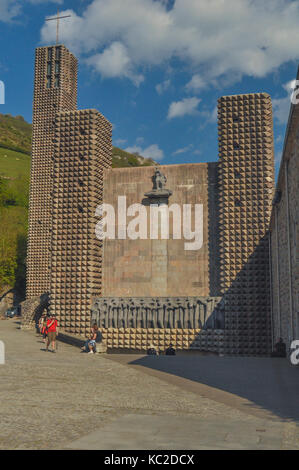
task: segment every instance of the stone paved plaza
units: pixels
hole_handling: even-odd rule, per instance
[[[0,366],[0,449],[248,449],[299,449],[299,408],[298,403],[299,369],[291,366],[284,360],[275,360],[264,358],[236,358],[183,354],[173,357],[145,357],[133,355],[83,355],[73,346],[59,343],[57,354],[45,353],[40,337],[32,331],[21,331],[17,320],[0,320],[0,340],[4,341],[6,348],[6,364]]]

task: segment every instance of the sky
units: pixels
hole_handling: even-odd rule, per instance
[[[131,152],[138,152],[163,164],[174,164],[218,161],[217,124],[217,99],[224,95],[260,92],[271,94],[273,105],[276,171],[279,167],[290,104],[290,95],[299,63],[299,0],[0,0],[0,79],[5,85],[5,104],[0,104],[0,112],[23,116],[27,121],[32,122],[32,107],[34,60],[34,49],[39,46],[56,44],[56,21],[47,22],[46,18],[55,16],[59,7],[61,15],[72,15],[61,21],[59,42],[65,44],[79,59],[78,93],[78,109],[96,108],[113,123],[113,144]]]

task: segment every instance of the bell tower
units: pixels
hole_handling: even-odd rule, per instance
[[[49,292],[50,288],[50,251],[52,208],[53,170],[55,123],[55,118],[58,112],[77,110],[77,60],[64,45],[60,45],[36,48],[33,109],[32,142],[32,153],[30,187],[28,244],[27,255],[27,282],[26,295],[27,299]]]

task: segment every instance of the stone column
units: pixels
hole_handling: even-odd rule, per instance
[[[159,296],[163,297],[167,296],[167,286],[168,264],[168,239],[162,239],[163,231],[167,228],[163,226],[164,219],[161,215],[158,219],[158,228],[156,228],[158,231],[158,239],[152,239],[151,242],[152,264],[152,296]],[[159,206],[159,210],[168,210],[167,204],[162,204],[164,205]],[[152,228],[154,232],[156,227],[151,227],[151,234],[152,232]]]
[[[153,189],[145,194],[149,208],[151,242],[152,260],[152,296],[161,297],[167,296],[168,252],[167,248],[169,236],[169,225],[168,202],[169,197],[172,195],[172,191],[165,188],[167,179],[157,167],[152,179],[153,183]]]

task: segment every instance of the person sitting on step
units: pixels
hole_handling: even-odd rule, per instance
[[[173,347],[173,344],[170,344],[168,348],[165,351],[165,355],[171,356],[175,356],[176,355],[176,351]]]
[[[86,353],[92,354],[96,352],[96,342],[98,338],[98,327],[96,323],[94,323],[90,331],[90,335],[89,337],[82,348],[80,349],[84,352],[88,352]]]
[[[286,344],[284,343],[282,338],[279,338],[277,342],[274,346],[274,350],[271,354],[271,357],[276,357],[285,358],[286,356]]]

